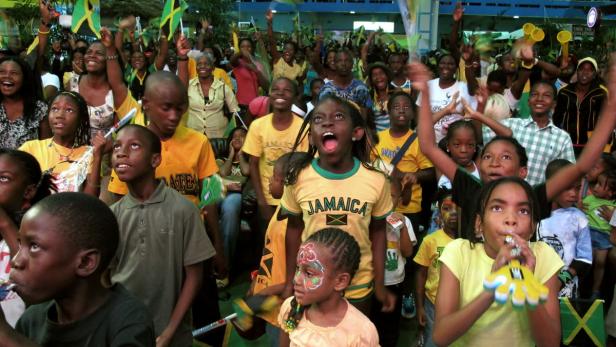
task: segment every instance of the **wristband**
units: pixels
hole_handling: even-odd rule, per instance
[[[538,58],[534,58],[534,61],[532,63],[528,64],[526,64],[523,60],[521,63],[521,67],[527,69],[532,69],[538,62],[539,61]]]
[[[38,34],[43,35],[48,35],[50,34],[50,30],[44,31],[39,30],[38,33]]]
[[[185,61],[189,60],[188,56],[183,56],[185,57],[179,56],[177,56],[177,60],[180,61]]]
[[[106,60],[114,60],[118,59],[118,55],[116,54],[114,55],[106,56]]]

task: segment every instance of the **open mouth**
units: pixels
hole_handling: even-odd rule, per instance
[[[2,81],[2,86],[7,87],[13,87],[14,85],[14,83],[6,81],[4,81],[3,83]]]
[[[335,135],[331,132],[326,132],[322,135],[322,139],[323,147],[327,152],[331,152],[335,151],[338,145],[338,141]]]

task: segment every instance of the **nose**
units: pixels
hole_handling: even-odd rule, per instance
[[[508,210],[506,209],[504,213],[504,224],[508,227],[513,227],[517,225],[517,214],[512,210]]]
[[[24,268],[25,264],[25,256],[23,256],[22,248],[20,244],[16,253],[13,257],[10,262],[11,266],[11,268],[17,270],[21,270]]]

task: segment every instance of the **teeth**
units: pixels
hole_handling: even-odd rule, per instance
[[[122,169],[122,168],[126,168],[129,166],[125,164],[119,164],[115,167]]]
[[[276,100],[275,98],[275,102],[280,102],[278,103],[282,102],[285,102],[285,100],[281,98],[277,98]]]
[[[331,132],[326,132],[322,135],[325,136],[332,136],[335,135]]]

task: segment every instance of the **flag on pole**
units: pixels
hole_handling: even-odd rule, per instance
[[[74,6],[71,29],[72,32],[90,36],[95,36],[100,39],[100,31],[101,27],[100,20],[100,0],[77,0]]]
[[[415,52],[418,38],[416,38],[417,30],[416,24],[417,20],[417,5],[418,5],[416,0],[397,0],[398,5],[401,16],[403,21],[407,42],[409,53],[409,60],[412,55]]]
[[[167,36],[168,40],[172,40],[174,32],[180,24],[183,13],[188,8],[188,4],[183,0],[166,0],[161,17],[160,22],[160,27],[162,34]]]
[[[30,55],[37,47],[39,43],[39,39],[38,35],[36,35],[33,41],[26,51],[26,55]]]

